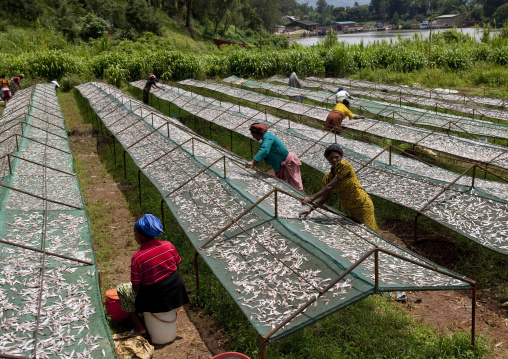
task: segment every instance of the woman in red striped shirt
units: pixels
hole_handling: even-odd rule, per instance
[[[166,241],[159,241],[156,237],[163,233],[162,224],[158,218],[150,214],[146,214],[134,224],[134,236],[136,241],[140,246],[140,250],[132,256],[131,265],[131,282],[122,284],[116,288],[121,302],[122,310],[128,313],[134,324],[134,334],[146,335],[147,331],[138,314],[142,312],[161,313],[173,310],[189,302],[185,286],[179,271],[179,265],[181,259],[173,244]]]

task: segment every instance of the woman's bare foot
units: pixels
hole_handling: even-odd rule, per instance
[[[134,334],[143,336],[148,334],[148,333],[141,319],[138,314],[139,313],[133,312],[128,313],[128,314],[134,325]]]

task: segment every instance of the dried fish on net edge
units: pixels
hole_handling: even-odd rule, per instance
[[[0,121],[0,128],[14,130],[8,134],[1,132],[5,140],[0,148],[4,156],[1,163],[2,177],[0,192],[0,318],[0,354],[23,357],[52,358],[86,358],[115,357],[113,341],[103,312],[90,228],[78,180],[73,170],[73,160],[68,141],[63,118],[53,85],[40,84],[18,91],[10,101]]]

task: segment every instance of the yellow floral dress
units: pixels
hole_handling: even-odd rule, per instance
[[[332,170],[323,177],[323,186],[327,185],[335,177],[339,178],[340,180],[337,185],[333,188],[332,193],[336,193],[342,206],[351,213],[351,216],[356,220],[368,226],[377,232],[378,230],[374,214],[374,206],[372,201],[359,182],[352,166],[348,161],[339,161]]]

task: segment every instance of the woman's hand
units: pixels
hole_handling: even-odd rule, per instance
[[[245,164],[246,167],[254,167],[256,165],[254,160],[252,160],[246,163]]]
[[[302,201],[302,203],[306,204],[310,204],[312,201],[311,197],[305,197]]]
[[[306,218],[312,211],[310,208],[309,210],[303,211],[299,213],[299,218],[302,218],[303,215],[303,218]]]

